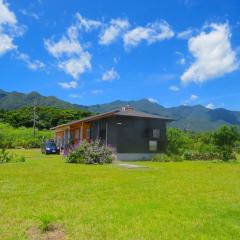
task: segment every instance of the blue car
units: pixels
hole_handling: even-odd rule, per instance
[[[42,146],[41,151],[43,154],[60,154],[60,148],[56,146],[56,145],[53,141],[49,141],[47,142]]]

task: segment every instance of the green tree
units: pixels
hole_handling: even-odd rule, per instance
[[[49,129],[52,127],[69,122],[70,121],[77,120],[91,115],[91,113],[85,110],[73,109],[60,109],[52,107],[44,106],[40,106],[36,107],[36,128],[39,129]],[[3,122],[8,123],[12,126],[16,128],[21,127],[26,127],[28,128],[33,126],[33,107],[25,107],[16,110],[8,111],[0,111],[0,121]]]
[[[213,142],[217,148],[217,149],[220,153],[223,159],[223,160],[227,161],[235,158],[234,153],[234,148],[236,144],[240,137],[239,131],[237,127],[235,126],[223,126],[214,132],[212,135]]]
[[[171,128],[170,127],[167,131],[168,145],[167,149],[168,153],[173,154],[182,154],[184,150],[189,149],[191,149],[191,147],[193,144],[193,139],[191,139],[187,133],[179,129]]]

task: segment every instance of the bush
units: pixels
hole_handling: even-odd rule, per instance
[[[66,159],[66,162],[71,163],[79,163],[92,164],[96,164],[111,163],[115,158],[114,153],[112,149],[100,143],[100,141],[94,141],[89,143],[85,141],[84,141],[78,148],[70,152]]]
[[[161,154],[157,154],[152,157],[151,161],[156,162],[175,162],[182,161],[180,156],[176,155],[170,155],[162,153]]]
[[[168,141],[167,148],[167,152],[170,154],[182,154],[182,152],[191,146],[192,146],[193,142],[193,138],[189,137],[187,133],[179,129],[171,128],[167,130],[167,137]]]
[[[182,156],[182,159],[185,160],[214,160],[221,159],[220,155],[218,154],[220,153],[212,152],[203,152],[185,151]]]
[[[168,144],[167,151],[168,155],[180,155],[185,160],[211,160],[216,159],[226,161],[232,160],[236,160],[236,156],[235,152],[240,152],[240,133],[238,128],[234,126],[223,126],[213,132],[199,133],[187,131],[183,131],[178,129],[168,129]]]
[[[7,149],[4,148],[0,150],[0,164],[3,163],[16,162],[14,163],[19,162],[25,162],[26,160],[24,156],[19,156],[15,154],[12,154],[5,150]]]
[[[0,163],[7,163],[11,161],[12,160],[12,156],[8,151],[7,153],[6,149],[1,149],[0,152]]]
[[[219,154],[221,158],[220,159],[224,161],[237,160],[236,154],[234,153],[232,148],[225,148],[227,147],[223,148],[219,150]]]
[[[41,225],[38,227],[40,228],[42,232],[46,232],[50,230],[51,230],[53,222],[55,221],[55,217],[51,215],[43,215],[43,217],[42,215],[40,219],[41,221]]]
[[[223,152],[225,151],[217,152],[203,152],[189,151],[185,151],[182,156],[182,159],[185,160],[221,160],[226,161],[226,159],[231,160],[236,160],[236,157],[234,153],[230,153],[229,151]]]
[[[25,148],[37,148],[41,146],[43,142],[47,139],[51,139],[52,135],[51,131],[47,130],[42,131],[36,130],[36,135],[34,138],[33,133],[33,129],[31,128],[27,128],[23,127],[19,128],[14,128],[7,124],[1,123],[0,124],[0,148],[20,148],[18,147]]]

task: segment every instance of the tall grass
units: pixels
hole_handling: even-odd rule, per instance
[[[22,148],[20,147],[27,148],[33,148],[40,147],[42,143],[43,142],[47,139],[52,138],[52,134],[51,131],[47,130],[40,130],[42,131],[36,130],[36,131],[35,137],[33,134],[33,129],[31,128],[27,128],[23,127],[19,128],[14,128],[8,124],[2,123],[0,123],[0,148]]]

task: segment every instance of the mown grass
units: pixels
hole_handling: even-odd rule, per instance
[[[42,156],[38,150],[17,150],[19,154],[24,154],[27,158],[26,163],[12,163],[0,165],[0,240],[26,239],[26,230],[31,227],[40,226],[43,216],[50,216],[57,222],[63,224],[67,239],[106,240],[125,239],[184,239],[240,239],[240,164],[235,163],[189,162],[165,163],[141,162],[134,162],[149,168],[127,169],[114,165],[85,165],[67,164],[58,156]]]

